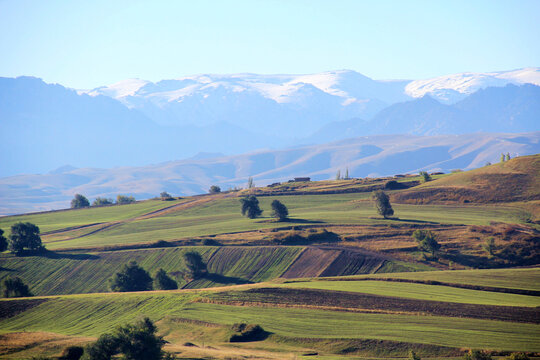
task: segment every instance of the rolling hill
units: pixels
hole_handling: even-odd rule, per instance
[[[501,152],[517,155],[526,155],[540,152],[540,132],[525,134],[477,134],[422,137],[409,135],[360,137],[319,145],[309,145],[280,150],[268,150],[234,156],[219,156],[215,158],[198,158],[174,161],[141,167],[126,167],[107,169],[85,168],[76,169],[69,167],[41,175],[21,175],[0,179],[0,215],[34,211],[66,208],[75,193],[81,193],[92,199],[98,196],[115,198],[117,194],[129,194],[141,199],[154,197],[164,190],[174,195],[189,195],[205,193],[212,184],[219,185],[224,190],[236,187],[244,187],[250,175],[258,186],[287,180],[300,176],[308,176],[315,180],[334,179],[338,169],[344,174],[347,168],[351,177],[362,177],[391,176],[397,174],[414,173],[421,170],[450,172],[455,169],[467,170],[498,161]]]

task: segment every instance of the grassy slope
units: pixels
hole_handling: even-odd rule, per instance
[[[49,249],[104,246],[120,244],[146,243],[161,240],[174,240],[192,237],[270,228],[281,227],[284,223],[274,223],[269,216],[270,204],[274,197],[261,197],[260,201],[265,217],[253,220],[242,217],[239,212],[238,198],[220,199],[207,203],[160,216],[125,222],[87,236],[71,239],[69,232],[43,236],[43,240]],[[313,223],[322,225],[327,224],[401,224],[423,222],[431,222],[457,224],[487,224],[491,221],[516,223],[523,222],[530,215],[525,211],[514,207],[463,205],[444,206],[440,205],[394,205],[396,215],[401,220],[384,220],[377,217],[372,204],[368,199],[369,194],[338,194],[336,195],[300,195],[282,196],[278,197],[289,209],[292,219],[287,225]],[[39,215],[32,215],[31,220],[42,226],[49,221],[55,225],[46,228],[64,228],[75,224],[71,217],[77,218],[77,224],[95,222],[99,219],[93,215],[85,220],[79,217],[86,214],[85,210],[78,210]],[[151,206],[163,205],[163,202],[149,202],[146,209],[136,209],[141,213],[152,211]],[[3,218],[3,223],[7,226],[15,218]],[[80,230],[76,230],[70,234],[75,237],[82,235]],[[62,220],[66,215],[71,215],[66,220]],[[86,229],[81,231],[88,232],[94,229]],[[115,213],[116,219],[121,215]],[[97,211],[103,209],[88,209]]]
[[[186,271],[182,255],[186,252],[192,250],[198,251],[208,263],[209,272],[220,274],[208,281],[198,281],[189,287],[196,287],[213,286],[239,282],[245,282],[266,281],[280,276],[294,260],[303,248],[297,247],[262,247],[254,248],[232,247],[187,247],[101,252],[79,255],[67,255],[63,258],[27,257],[19,258],[12,256],[2,256],[2,267],[10,270],[0,270],[0,279],[9,276],[20,276],[29,285],[32,292],[37,295],[46,295],[103,292],[108,291],[108,279],[120,269],[122,265],[134,260],[153,275],[160,267],[169,272],[175,272]],[[182,277],[178,275],[176,279],[180,284],[184,284]]]
[[[540,291],[540,268],[534,268],[496,269],[470,270],[460,270],[446,271],[424,272],[383,274],[369,275],[369,277],[394,278],[399,278],[417,280],[431,280],[449,283],[508,288],[532,290]]]
[[[514,350],[540,351],[540,345],[536,339],[540,330],[540,325],[483,320],[427,316],[352,313],[309,309],[240,307],[189,302],[204,293],[162,293],[111,294],[64,296],[53,299],[14,317],[0,321],[1,332],[20,331],[48,331],[71,335],[96,336],[111,329],[116,325],[130,322],[142,316],[148,316],[155,320],[173,317],[193,319],[222,324],[230,324],[240,321],[260,324],[267,330],[279,335],[294,337],[305,337],[338,339],[343,338],[371,338],[451,346]]]
[[[344,291],[364,293],[386,296],[397,296],[405,298],[463,303],[493,305],[522,306],[535,307],[540,306],[540,297],[472,290],[442,286],[408,283],[373,281],[301,281],[283,284],[283,286],[288,287],[331,290],[334,291]]]

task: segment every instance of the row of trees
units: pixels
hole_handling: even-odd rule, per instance
[[[159,268],[153,279],[146,270],[138,265],[134,260],[129,263],[124,265],[119,272],[114,275],[109,281],[109,286],[111,291],[120,292],[145,291],[154,290],[173,290],[178,288],[178,284],[175,280],[168,276],[164,269]],[[184,254],[183,258],[186,268],[185,277],[190,280],[194,280],[203,277],[207,274],[207,266],[198,252],[191,251]]]
[[[83,195],[79,194],[75,194],[74,198],[71,201],[71,208],[80,208],[89,207],[90,203],[88,199]],[[97,197],[92,203],[92,206],[98,206],[113,205],[114,203],[112,198]],[[133,196],[117,195],[116,204],[120,205],[132,203],[136,201]]]

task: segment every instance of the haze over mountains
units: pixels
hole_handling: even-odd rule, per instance
[[[192,159],[175,161],[141,167],[124,167],[109,169],[63,167],[44,175],[21,175],[0,179],[0,214],[6,214],[53,209],[66,208],[75,193],[85,194],[91,200],[98,196],[115,198],[117,194],[130,194],[141,200],[157,196],[163,190],[175,195],[189,195],[205,193],[213,183],[225,190],[236,186],[245,187],[248,177],[252,176],[257,187],[299,176],[309,176],[315,180],[333,179],[339,169],[344,174],[347,168],[351,177],[382,176],[413,172],[422,170],[448,172],[454,169],[471,169],[499,160],[501,151],[508,152],[513,156],[540,153],[540,132],[526,134],[479,134],[431,136],[395,135],[362,137],[319,145],[313,145],[282,150],[269,150],[234,156],[218,156],[210,154]]]
[[[205,191],[210,183],[220,183],[226,186],[241,184],[248,175],[270,182],[293,176],[310,175],[316,178],[330,178],[338,165],[354,168],[344,153],[354,153],[354,161],[371,156],[376,146],[379,156],[390,156],[388,151],[380,151],[375,138],[350,140],[351,148],[345,152],[316,149],[334,149],[335,145],[326,143],[351,138],[389,134],[428,135],[463,134],[480,132],[501,133],[527,133],[540,131],[540,68],[527,68],[519,70],[489,73],[464,73],[423,80],[374,80],[354,71],[345,70],[306,75],[260,75],[254,74],[200,75],[156,82],[129,80],[91,90],[75,90],[30,77],[0,78],[0,176],[43,173],[69,165],[57,174],[46,174],[42,178],[18,176],[1,180],[0,198],[5,210],[53,208],[64,204],[76,189],[89,190],[88,196],[127,193],[143,197],[164,190],[179,194],[190,194]],[[404,165],[393,170],[380,166],[387,161],[380,158],[369,166],[358,167],[356,176],[379,175],[415,171],[422,168],[468,168],[482,165],[482,161],[494,161],[493,154],[503,151],[522,155],[538,152],[537,133],[517,137],[525,142],[510,140],[504,135],[494,137],[488,156],[479,150],[469,160],[446,166],[432,165],[448,161],[448,151],[433,152],[441,157],[418,163],[407,157],[391,166]],[[143,173],[166,165],[141,166],[189,158],[198,154],[194,159],[179,162],[182,172],[173,172],[177,178],[170,183],[150,180],[142,187],[143,177],[128,175],[132,170],[81,170],[88,168],[136,167]],[[421,140],[432,145],[410,144],[410,136],[384,139],[387,148],[393,141],[397,153],[431,148],[436,140]],[[209,165],[207,158],[228,159],[217,161],[219,170]],[[49,181],[52,175],[61,175],[62,180]],[[124,183],[118,180],[118,171],[124,174]],[[103,175],[111,180],[96,180]],[[444,146],[452,146],[448,137]],[[284,163],[273,159],[289,159]]]

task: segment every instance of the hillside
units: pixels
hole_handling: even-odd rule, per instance
[[[527,201],[540,201],[540,155],[535,155],[518,157],[505,162],[491,165],[465,172],[460,172],[422,184],[412,189],[393,195],[394,200],[401,203],[421,203],[425,204],[445,202],[462,203],[493,203]]]
[[[209,158],[180,160],[145,166],[104,169],[88,168],[64,168],[49,174],[22,175],[0,179],[0,214],[8,214],[64,208],[69,206],[70,201],[75,193],[85,194],[91,200],[97,196],[114,198],[119,194],[133,195],[138,199],[149,199],[165,190],[174,196],[206,193],[211,185],[219,185],[223,191],[235,187],[245,187],[250,175],[257,186],[286,181],[299,176],[309,176],[313,180],[323,180],[334,179],[338,170],[344,175],[348,169],[350,177],[357,178],[391,176],[398,174],[416,173],[421,170],[449,172],[454,169],[467,170],[485,165],[485,162],[497,162],[501,152],[509,153],[513,156],[540,153],[540,132],[524,134],[481,134],[426,136],[413,136],[409,135],[361,137],[324,144],[299,146],[281,150],[267,150],[233,156],[221,156]]]
[[[496,354],[506,351],[540,352],[536,336],[539,327],[538,296],[486,291],[482,289],[468,290],[445,285],[386,282],[339,277],[225,287],[213,290],[190,290],[108,294],[69,295],[21,300],[0,300],[0,323],[3,333],[0,337],[0,355],[7,359],[17,359],[36,355],[56,355],[67,345],[88,343],[116,326],[131,322],[136,318],[147,316],[156,322],[159,331],[169,343],[166,347],[181,359],[205,358],[226,359],[237,356],[255,356],[261,359],[307,358],[322,359],[344,359],[406,357],[409,350],[414,350],[419,356],[451,359],[461,356],[467,348],[488,349]],[[535,268],[524,270],[505,269],[493,277],[493,271],[469,270],[464,277],[455,281],[477,282],[489,277],[491,286],[505,287],[512,282],[537,279],[539,271]],[[245,342],[230,343],[231,326],[240,320],[247,323],[258,324],[266,331],[265,336]],[[19,312],[13,316],[8,315],[9,309]],[[424,272],[411,275],[423,279]]]

